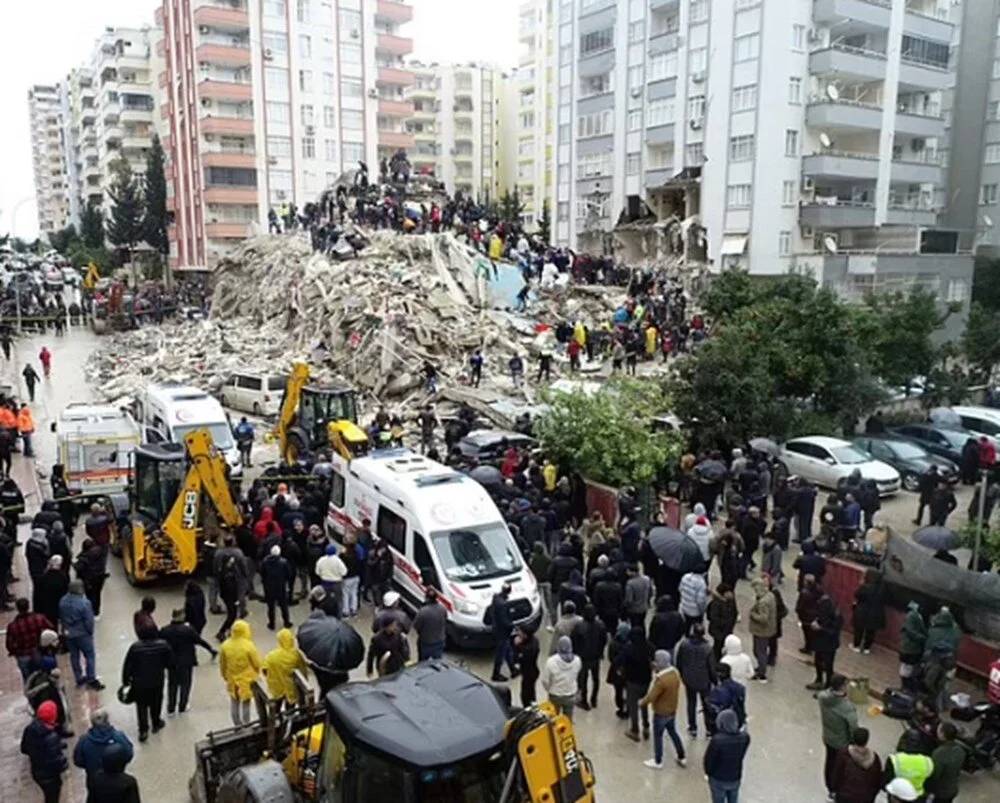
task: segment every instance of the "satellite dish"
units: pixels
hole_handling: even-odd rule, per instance
[[[983,214],[983,222],[987,228],[991,228],[994,226],[994,222],[992,218],[987,214]]]
[[[826,93],[829,99],[835,102],[840,99],[840,94],[838,88],[833,84],[829,84],[826,88]]]
[[[822,131],[819,135],[819,141],[823,148],[828,149],[833,145],[832,141],[828,134]]]
[[[830,235],[826,235],[823,239],[823,243],[825,248],[828,252],[832,254],[836,254],[838,250],[838,246],[837,239]]]

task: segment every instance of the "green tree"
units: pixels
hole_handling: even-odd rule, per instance
[[[73,243],[79,239],[76,228],[72,223],[58,231],[55,231],[49,235],[49,242],[52,248],[60,253],[65,255]]]
[[[133,260],[133,252],[136,245],[143,237],[144,206],[141,189],[128,161],[122,156],[112,166],[113,176],[111,186],[107,191],[113,203],[109,219],[106,224],[108,240],[126,252],[126,260],[133,263],[133,281],[138,286],[138,272]]]
[[[1000,311],[1000,259],[984,257],[979,257],[975,260],[971,298],[972,302],[982,305],[985,309]]]
[[[90,201],[81,212],[81,224],[80,231],[82,240],[86,247],[93,249],[103,248],[105,239],[103,211],[97,203]]]
[[[519,223],[526,207],[520,198],[519,192],[516,187],[513,192],[505,191],[499,200],[497,211],[498,216],[500,220],[510,224]]]
[[[549,205],[548,200],[543,201],[542,213],[538,221],[538,229],[537,233],[542,242],[548,245],[551,241],[551,211]]]
[[[700,300],[701,305],[711,319],[716,320],[726,318],[751,305],[757,298],[759,293],[754,281],[745,270],[727,269],[714,278]]]
[[[572,465],[589,479],[614,486],[633,485],[639,487],[647,485],[676,463],[682,448],[680,437],[672,433],[653,433],[651,429],[652,417],[669,409],[669,402],[663,388],[654,382],[617,379],[605,384],[595,394],[551,392],[546,396],[547,410],[536,422],[535,431],[547,453],[564,465]]]
[[[993,369],[1000,361],[1000,309],[992,309],[979,302],[973,302],[962,341],[963,349],[969,364],[978,374],[981,380],[987,380]]]
[[[165,259],[169,254],[167,199],[164,159],[164,153],[158,136],[154,133],[148,156],[143,188],[145,206],[143,224],[143,240]]]

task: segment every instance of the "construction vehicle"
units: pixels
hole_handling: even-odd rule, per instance
[[[259,720],[252,724],[211,733],[195,746],[196,769],[190,784],[191,798],[198,803],[369,803],[392,800],[409,803],[595,803],[595,780],[591,763],[577,747],[572,722],[547,703],[510,713],[509,691],[493,687],[471,673],[444,660],[430,660],[372,682],[350,682],[332,689],[320,703],[314,702],[307,681],[296,672],[300,703],[278,711],[259,686],[255,690]]]
[[[311,384],[311,370],[304,362],[295,362],[287,380],[276,427],[272,434],[279,441],[279,454],[286,464],[292,465],[302,460],[309,460],[321,449],[333,448],[350,452],[367,450],[367,438],[357,425],[357,395],[355,390],[345,385],[331,384],[325,385]]]
[[[209,429],[198,429],[185,434],[183,445],[170,442],[141,445],[133,451],[133,483],[130,489],[131,513],[129,525],[123,528],[112,550],[121,554],[127,580],[134,586],[167,574],[191,574],[196,570],[205,541],[216,541],[222,528],[233,529],[243,524],[243,517],[234,500],[225,457],[215,446]]]

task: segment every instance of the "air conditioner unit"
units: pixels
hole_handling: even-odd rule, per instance
[[[691,74],[691,81],[694,83],[701,83],[705,81],[706,75],[704,71],[698,71]]]
[[[368,97],[372,99],[377,99],[378,97],[378,93],[376,89],[372,88],[368,90]]]
[[[306,125],[305,128],[305,133],[308,135],[313,135],[315,132],[315,127],[312,125]]]
[[[207,108],[211,107],[212,105],[212,100],[208,98],[203,98],[202,97],[201,102],[202,107]]]
[[[637,98],[641,97],[642,93],[642,87],[636,87],[631,90],[630,94],[633,98]]]
[[[272,165],[276,165],[278,162],[278,158],[274,156],[270,156],[269,158],[268,156],[268,164]]]
[[[351,38],[355,39],[360,38],[360,31],[357,29],[352,29],[350,33]]]
[[[263,59],[266,61],[273,61],[273,53],[270,48],[266,48],[263,52]]]
[[[689,123],[691,129],[698,130],[702,128],[703,122],[701,118],[692,118]]]
[[[282,190],[275,190],[275,197],[279,200],[284,200],[287,196],[286,191]]]
[[[209,34],[211,30],[209,26],[205,25],[201,25],[200,27],[199,25],[199,33],[204,35],[205,34]]]
[[[801,187],[803,192],[810,193],[815,191],[815,186],[814,179],[809,176],[803,176]]]
[[[803,239],[809,239],[813,238],[814,234],[814,230],[812,226],[806,225],[801,225],[800,228],[800,234]]]

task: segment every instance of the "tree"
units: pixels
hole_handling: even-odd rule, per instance
[[[112,167],[113,177],[111,185],[107,192],[113,203],[109,220],[106,225],[108,241],[126,251],[128,261],[132,262],[132,252],[143,235],[144,206],[141,190],[128,161],[123,157],[115,161]],[[138,274],[133,263],[133,282],[138,286]]]
[[[535,423],[535,431],[547,453],[565,466],[571,466],[589,479],[617,487],[625,485],[646,486],[675,464],[681,453],[681,440],[675,433],[654,433],[651,428],[652,418],[670,408],[664,389],[655,382],[617,379],[605,384],[595,394],[550,392],[546,399],[548,408]]]
[[[991,309],[979,302],[972,303],[966,329],[963,335],[962,346],[970,366],[979,373],[982,380],[988,379],[993,369],[1000,361],[1000,309]]]
[[[1000,259],[984,257],[979,257],[975,260],[971,298],[972,302],[982,305],[985,309],[1000,311]]]
[[[707,290],[700,299],[701,305],[711,319],[718,320],[732,316],[740,310],[751,305],[758,298],[758,291],[754,281],[746,271],[735,269],[730,269],[722,272],[712,280]]]
[[[164,165],[164,153],[158,136],[153,134],[151,146],[148,156],[143,188],[145,205],[145,212],[143,222],[143,240],[166,259],[169,254],[169,249],[166,183]]]
[[[105,239],[103,212],[99,205],[91,200],[84,208],[81,213],[81,219],[80,232],[83,243],[87,248],[96,249],[103,248]]]
[[[524,203],[520,200],[519,192],[516,187],[513,192],[505,191],[499,200],[497,214],[501,221],[510,224],[515,224],[519,223],[526,207]]]
[[[537,233],[542,242],[547,245],[551,243],[551,212],[548,200],[545,200],[543,203],[541,216],[538,221],[538,229]]]
[[[49,236],[49,241],[51,248],[60,253],[65,255],[68,251],[71,245],[79,239],[76,228],[72,223],[60,230],[52,232]]]

